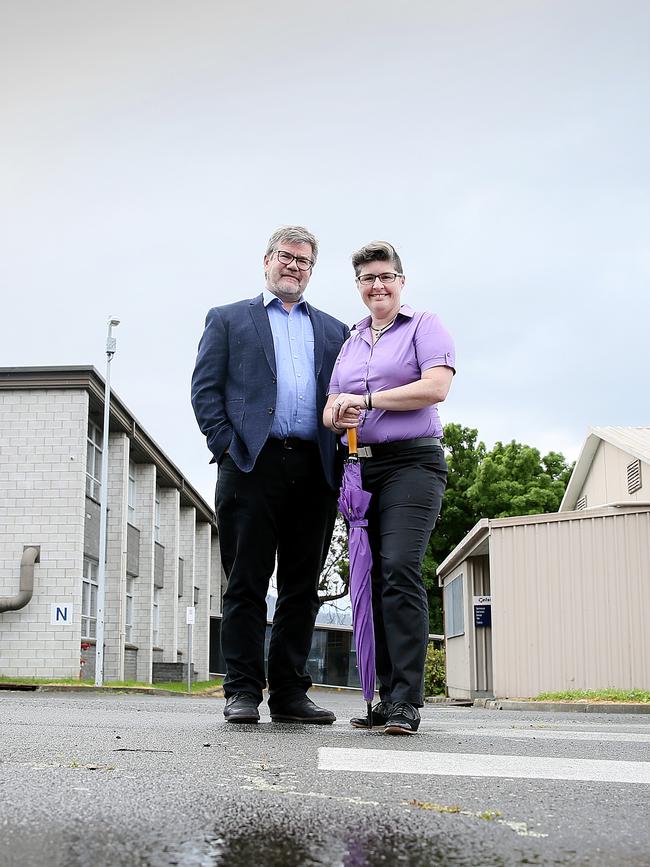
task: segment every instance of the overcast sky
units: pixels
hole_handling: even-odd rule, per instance
[[[0,366],[93,364],[103,373],[106,318],[120,317],[112,386],[158,443],[210,501],[215,473],[189,404],[189,382],[207,308],[258,294],[263,285],[262,259],[268,235],[280,224],[303,223],[318,236],[322,249],[306,296],[312,303],[351,324],[363,315],[349,260],[351,251],[375,237],[390,240],[401,254],[407,278],[403,301],[438,313],[456,338],[459,370],[441,418],[475,427],[486,444],[514,439],[574,458],[591,424],[648,425],[650,287],[650,4],[644,0],[498,0],[273,2],[0,0],[0,293]]]

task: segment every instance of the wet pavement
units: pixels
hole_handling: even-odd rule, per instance
[[[202,698],[2,692],[0,696],[0,867],[109,867],[187,865],[239,867],[300,867],[307,864],[340,867],[459,865],[470,867],[524,864],[650,866],[650,784],[590,780],[594,768],[645,771],[650,764],[650,717],[512,712],[426,706],[419,735],[399,738],[350,728],[347,720],[361,708],[357,694],[317,692],[314,699],[338,713],[334,727],[272,724],[265,709],[259,726],[234,726],[223,723],[223,700]],[[557,758],[573,779],[536,777],[538,760]],[[352,770],[325,770],[332,756],[366,760]],[[444,769],[454,755],[470,762],[470,775]],[[499,758],[510,761],[509,778],[489,769]]]

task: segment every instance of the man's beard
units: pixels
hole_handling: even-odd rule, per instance
[[[297,282],[290,281],[289,286],[280,286],[280,284],[287,279],[285,278],[282,278],[270,286],[270,291],[282,300],[291,301],[301,300],[305,287],[302,286]]]

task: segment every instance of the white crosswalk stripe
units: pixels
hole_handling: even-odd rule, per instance
[[[320,748],[318,770],[327,771],[337,771],[454,776],[566,780],[617,783],[650,784],[650,762],[537,757],[525,756],[449,753],[395,750]]]
[[[471,737],[482,737],[512,739],[560,740],[583,741],[592,741],[618,743],[650,743],[650,733],[645,734],[621,732],[568,731],[564,730],[499,728],[485,729],[448,729],[436,727],[435,731],[456,736]]]

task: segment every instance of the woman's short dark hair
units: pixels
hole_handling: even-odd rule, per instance
[[[399,256],[396,250],[390,243],[383,241],[374,241],[365,245],[352,254],[352,263],[355,271],[355,275],[358,276],[361,268],[364,264],[376,261],[383,261],[390,262],[398,273],[403,274],[402,264]]]

